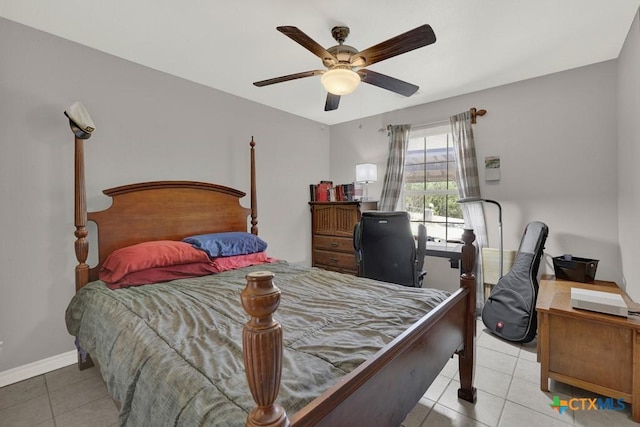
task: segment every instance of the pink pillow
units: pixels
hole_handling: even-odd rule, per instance
[[[214,258],[212,262],[213,269],[217,272],[221,272],[249,266],[272,262],[276,261],[276,259],[268,257],[264,251],[251,254]]]
[[[99,278],[108,283],[114,283],[119,281],[127,274],[138,271],[152,268],[194,263],[210,262],[208,255],[204,252],[195,248],[188,243],[177,241],[160,240],[160,241],[145,242],[116,250],[109,255],[103,264],[99,272]]]
[[[152,268],[133,272],[126,275],[115,283],[107,283],[107,287],[111,289],[117,289],[148,284],[159,283],[177,279],[196,277],[212,274],[216,272],[210,261],[194,263],[182,264]]]

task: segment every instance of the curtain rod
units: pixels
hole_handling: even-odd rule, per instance
[[[488,111],[484,109],[478,109],[473,107],[469,110],[471,114],[471,123],[476,125],[476,120],[477,116],[484,116]],[[439,121],[433,122],[416,125],[412,125],[412,128],[418,128],[432,126],[449,122],[449,120],[441,120]],[[391,125],[390,123],[386,128],[387,131],[390,131]],[[386,129],[380,129],[381,132]]]
[[[484,109],[479,109],[479,110],[474,107],[472,107],[471,109],[470,107],[471,118],[471,122],[472,124],[476,124],[476,117],[479,116],[483,116],[488,112]]]

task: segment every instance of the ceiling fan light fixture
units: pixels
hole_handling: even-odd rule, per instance
[[[321,78],[322,83],[327,92],[340,96],[352,93],[357,87],[361,80],[359,75],[355,72],[349,69],[339,68],[335,68],[324,73]]]

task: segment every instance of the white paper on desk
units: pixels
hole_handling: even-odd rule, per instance
[[[571,287],[571,303],[573,308],[581,309],[619,316],[628,317],[628,308],[621,295],[616,293],[605,292]]]

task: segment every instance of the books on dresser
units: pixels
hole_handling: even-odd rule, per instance
[[[309,184],[310,194],[310,201],[314,202],[339,201],[357,201],[361,199],[362,195],[362,185],[355,183],[340,184],[334,185],[332,181],[321,181],[317,184]]]

